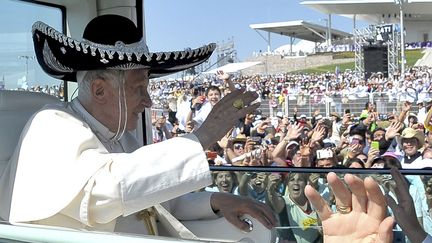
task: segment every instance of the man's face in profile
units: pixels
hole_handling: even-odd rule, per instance
[[[139,114],[143,112],[145,108],[149,108],[153,105],[149,94],[147,89],[149,82],[149,73],[148,69],[137,69],[127,71],[125,75],[125,96],[127,107],[127,119],[126,130],[130,131],[137,128],[137,123],[139,116]],[[108,110],[111,121],[117,122],[119,115],[119,93],[118,88],[110,86],[109,94],[112,94],[112,98],[108,101],[107,105],[109,106]]]

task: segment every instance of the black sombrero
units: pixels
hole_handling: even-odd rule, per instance
[[[127,18],[117,15],[102,15],[93,19],[86,27],[83,34],[83,40],[79,41],[68,37],[42,22],[37,22],[33,25],[32,30],[36,56],[39,63],[44,71],[51,76],[60,79],[71,81],[76,81],[76,71],[82,71],[112,69],[126,70],[142,68],[150,68],[150,78],[155,78],[170,74],[190,68],[203,62],[210,57],[216,46],[214,43],[209,44],[196,49],[188,49],[183,51],[161,52],[154,53],[150,52],[138,30],[134,23]]]

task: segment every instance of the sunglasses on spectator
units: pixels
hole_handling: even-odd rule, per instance
[[[244,145],[242,144],[234,144],[234,149],[243,149],[244,147]]]

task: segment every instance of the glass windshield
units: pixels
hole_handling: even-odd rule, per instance
[[[304,192],[306,185],[310,185],[317,190],[327,203],[333,213],[337,213],[335,197],[327,181],[326,176],[328,172],[333,171],[328,169],[316,170],[312,169],[254,168],[243,169],[231,167],[215,167],[213,169],[213,184],[205,189],[205,191],[230,193],[248,197],[262,202],[270,206],[278,219],[277,234],[278,242],[323,242],[322,224],[316,210],[307,199]],[[430,210],[432,206],[432,176],[425,172],[405,170],[405,177],[409,186],[409,192],[413,200],[418,221],[422,224],[426,232],[432,232]],[[389,195],[397,201],[395,194],[395,183],[388,170],[376,170],[372,172],[360,169],[344,170],[333,169],[341,180],[347,173],[355,175],[362,179],[370,177],[377,181],[383,194]],[[398,224],[393,227],[394,242],[403,242],[407,239]],[[387,214],[393,216],[392,210],[388,207]]]
[[[41,68],[35,59],[33,43],[31,33],[31,27],[35,21],[43,21],[58,30],[63,31],[62,21],[63,15],[60,9],[57,7],[20,1],[6,0],[0,2],[0,7],[1,11],[0,18],[0,45],[0,89],[15,90],[27,90],[47,93],[62,98],[62,82],[47,75]]]

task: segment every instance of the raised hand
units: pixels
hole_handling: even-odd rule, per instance
[[[411,109],[412,105],[413,104],[407,101],[405,102],[404,103],[402,109],[402,111],[407,112],[409,112]]]
[[[392,122],[390,126],[387,129],[385,135],[385,139],[388,141],[392,140],[395,137],[400,135],[399,132],[403,125],[401,122]]]
[[[392,217],[386,217],[386,203],[385,198],[378,185],[372,178],[368,177],[363,181],[358,177],[349,174],[345,175],[344,180],[347,186],[341,181],[335,173],[332,172],[327,175],[327,179],[330,186],[335,195],[337,212],[333,213],[328,204],[312,186],[308,185],[305,189],[305,194],[316,210],[322,222],[324,239],[325,243],[342,242],[371,242],[388,243],[392,242],[393,234],[392,230],[394,221]]]
[[[311,140],[311,144],[321,141],[322,141],[323,138],[324,140],[325,132],[325,128],[322,126],[317,126],[312,135]]]
[[[287,133],[285,137],[286,140],[291,141],[289,140],[294,140],[300,137],[302,128],[298,125],[297,124],[295,125],[290,125],[288,128]]]
[[[206,149],[214,143],[219,140],[237,123],[239,119],[245,116],[246,114],[251,113],[259,107],[260,103],[250,104],[259,97],[256,92],[244,92],[244,90],[236,89],[216,103],[213,107],[207,118],[197,130],[193,132],[197,137],[204,149]]]
[[[229,80],[230,76],[227,72],[226,74],[223,70],[218,70],[216,71],[217,77],[217,78],[224,81]]]

